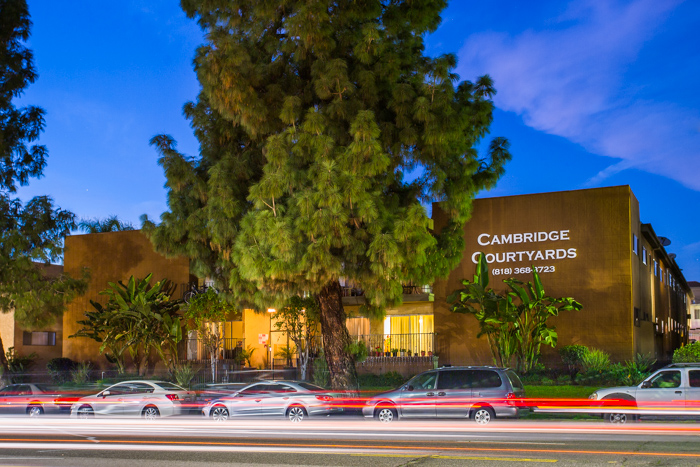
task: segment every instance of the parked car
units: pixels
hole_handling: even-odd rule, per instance
[[[589,396],[589,399],[603,402],[593,405],[604,408],[602,415],[610,423],[625,423],[631,420],[635,420],[641,416],[688,416],[700,418],[700,363],[679,363],[669,365],[657,371],[636,386],[606,388],[598,390]]]
[[[45,386],[39,384],[25,383],[9,385],[0,389],[0,414],[25,414],[31,417],[35,417],[40,416],[46,413],[51,413],[55,414],[60,413],[61,407],[57,401],[61,396]]]
[[[251,384],[230,395],[210,401],[202,410],[203,417],[210,418],[217,421],[224,421],[232,417],[285,417],[296,423],[300,422],[306,417],[328,415],[342,412],[343,409],[334,405],[334,397],[323,388],[303,381],[264,381]]]
[[[365,418],[373,418],[385,423],[389,423],[399,418],[458,418],[471,419],[479,424],[486,425],[495,418],[518,417],[528,409],[520,400],[525,397],[523,385],[516,373],[512,369],[484,366],[467,366],[465,367],[444,367],[419,374],[397,389],[379,394],[367,400],[362,411]]]
[[[71,417],[78,418],[90,418],[96,416],[114,416],[121,417],[140,416],[146,419],[152,419],[169,416],[180,415],[187,404],[194,403],[194,394],[170,382],[154,381],[126,381],[111,386],[96,394],[81,398],[71,406]]]

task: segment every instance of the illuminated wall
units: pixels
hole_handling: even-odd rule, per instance
[[[492,360],[484,338],[477,339],[478,324],[472,316],[450,313],[446,297],[461,286],[462,280],[473,276],[480,251],[486,254],[491,272],[491,287],[504,292],[506,287],[501,280],[512,277],[525,281],[532,280],[531,267],[537,268],[547,293],[554,297],[572,296],[584,305],[583,311],[564,313],[553,320],[559,334],[559,347],[570,344],[580,344],[605,350],[617,361],[631,359],[636,351],[654,350],[654,326],[646,322],[643,329],[634,325],[634,307],[643,302],[651,308],[649,293],[640,292],[640,276],[632,248],[632,232],[641,237],[638,205],[628,186],[480,199],[474,201],[472,218],[464,228],[465,248],[462,261],[446,280],[437,281],[435,285],[435,329],[438,334],[438,349],[441,363],[462,364],[491,364]],[[445,217],[436,203],[433,212],[436,230],[445,225]],[[548,347],[542,351],[544,361],[559,363],[559,356]]]

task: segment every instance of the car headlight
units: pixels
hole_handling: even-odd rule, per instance
[[[589,399],[595,400],[599,399],[598,398],[597,392],[592,393],[589,397]]]

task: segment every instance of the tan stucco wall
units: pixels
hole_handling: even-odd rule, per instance
[[[66,337],[63,341],[63,356],[78,361],[89,360],[99,367],[103,368],[109,365],[104,356],[99,355],[99,344],[91,339],[83,338],[67,338],[79,329],[77,321],[82,319],[86,310],[92,310],[89,300],[104,303],[106,299],[98,293],[108,287],[108,282],[126,281],[132,274],[137,278],[142,278],[153,272],[153,282],[167,278],[177,285],[189,282],[189,260],[185,258],[169,259],[155,252],[148,238],[139,231],[116,232],[68,236],[65,242],[64,269],[67,274],[78,276],[83,267],[89,268],[91,276],[89,288],[85,295],[76,299],[67,308],[63,321],[63,332]]]
[[[511,272],[491,277],[491,287],[502,291],[507,289],[501,280],[512,277],[531,282],[532,274],[517,273],[516,269],[532,265],[554,267],[554,272],[541,272],[540,276],[546,292],[553,297],[572,296],[584,305],[582,311],[564,313],[553,320],[559,334],[559,347],[574,343],[607,350],[615,361],[634,357],[633,339],[631,249],[631,192],[628,186],[606,188],[481,199],[475,199],[472,218],[464,228],[465,249],[462,261],[446,280],[437,281],[435,285],[435,324],[441,363],[462,364],[492,364],[491,356],[484,338],[477,339],[478,324],[472,316],[451,313],[446,299],[447,295],[460,288],[463,278],[472,278],[476,267],[471,257],[475,252],[496,253],[566,249],[575,249],[575,258],[531,260],[526,255],[516,256],[514,261],[490,264],[490,270],[510,268]],[[477,240],[481,234],[497,235],[568,230],[568,240],[481,246]],[[446,224],[444,215],[435,204],[433,214],[437,230]],[[543,361],[559,362],[555,351],[542,348]]]

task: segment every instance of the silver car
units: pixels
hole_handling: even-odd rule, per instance
[[[624,423],[645,415],[657,417],[662,416],[690,416],[695,418],[700,417],[700,364],[685,363],[669,365],[657,371],[636,386],[606,388],[600,389],[590,395],[589,399],[602,402],[591,405],[603,408],[603,415],[606,420],[612,423]]]
[[[230,395],[210,401],[202,410],[203,417],[210,418],[217,421],[224,421],[232,417],[285,417],[296,423],[300,422],[307,416],[318,416],[339,413],[344,410],[334,405],[334,397],[321,387],[302,381],[264,381],[251,384]]]
[[[71,418],[90,418],[96,416],[141,417],[148,419],[178,415],[183,412],[183,404],[194,403],[194,394],[172,383],[159,381],[125,381],[109,387],[97,394],[81,398],[71,406]]]
[[[480,424],[487,424],[495,418],[510,417],[518,417],[528,410],[520,400],[525,397],[522,383],[513,370],[487,366],[470,367],[445,367],[419,374],[397,389],[376,395],[367,400],[362,410],[365,417],[373,418],[385,423],[389,423],[398,418],[459,418],[472,419]]]

